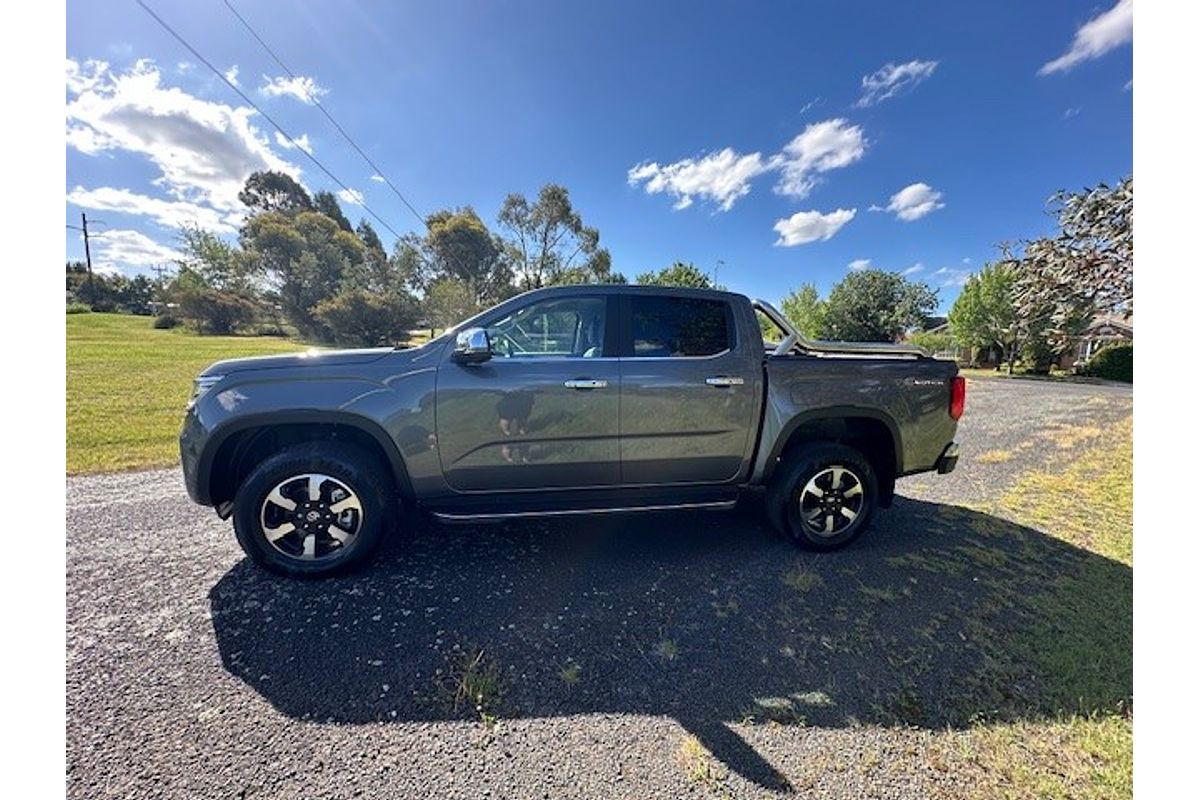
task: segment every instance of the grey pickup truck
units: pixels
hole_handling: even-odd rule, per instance
[[[924,471],[951,472],[959,455],[954,439],[966,387],[954,364],[905,345],[806,341],[771,305],[729,292],[607,285],[554,287],[524,293],[479,314],[418,348],[316,352],[221,361],[197,377],[180,438],[183,473],[190,498],[231,519],[240,545],[254,562],[284,575],[315,576],[341,571],[368,558],[388,531],[402,529],[410,511],[421,509],[441,521],[474,523],[532,516],[627,512],[682,508],[730,509],[747,490],[759,489],[774,525],[801,546],[825,551],[847,544],[863,532],[877,507],[890,505],[896,478]],[[761,317],[780,330],[782,342],[764,344]]]

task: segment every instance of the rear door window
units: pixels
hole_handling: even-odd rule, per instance
[[[712,356],[734,348],[735,343],[731,307],[726,301],[711,299],[642,295],[633,295],[631,299],[632,357],[701,357]]]

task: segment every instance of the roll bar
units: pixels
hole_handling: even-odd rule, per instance
[[[834,356],[841,357],[869,357],[930,358],[930,352],[916,345],[885,343],[841,342],[807,339],[800,334],[781,312],[762,299],[755,299],[750,302],[753,308],[763,314],[786,335],[783,340],[771,354],[775,356],[786,356],[798,349],[804,353],[820,357]]]

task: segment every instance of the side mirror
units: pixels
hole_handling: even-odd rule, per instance
[[[453,356],[455,361],[462,364],[475,364],[485,362],[493,356],[489,336],[484,328],[469,328],[457,333]]]

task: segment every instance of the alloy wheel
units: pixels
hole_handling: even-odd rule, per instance
[[[359,497],[345,482],[324,474],[308,473],[293,476],[281,481],[267,494],[261,505],[260,520],[264,537],[274,549],[288,557],[305,561],[320,561],[334,559],[353,546],[363,522],[363,508]]]
[[[797,494],[796,500],[800,517],[811,532],[820,537],[831,538],[839,535],[849,528],[863,510],[865,499],[862,482],[858,475],[845,466],[833,465],[822,470],[812,477]]]

